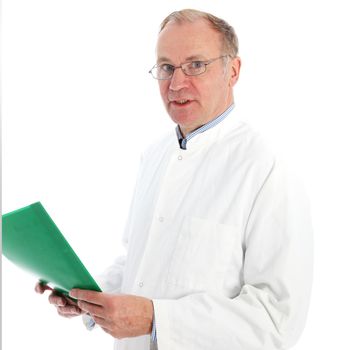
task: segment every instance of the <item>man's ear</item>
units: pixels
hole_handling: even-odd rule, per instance
[[[229,86],[232,87],[235,85],[238,80],[240,72],[241,65],[241,61],[240,57],[236,56],[235,58],[231,59],[229,66],[230,70],[230,75]]]

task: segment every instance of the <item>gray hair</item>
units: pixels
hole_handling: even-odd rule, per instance
[[[238,39],[233,27],[224,20],[213,15],[209,13],[204,12],[192,9],[184,9],[182,10],[173,12],[164,19],[161,24],[160,28],[160,32],[164,29],[167,24],[172,21],[179,23],[188,22],[194,22],[200,19],[204,19],[209,22],[212,28],[218,32],[222,34],[223,47],[224,53],[232,57],[233,58],[237,56],[238,52]]]

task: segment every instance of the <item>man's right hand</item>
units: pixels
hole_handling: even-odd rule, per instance
[[[40,294],[43,294],[46,290],[50,290],[51,292],[48,299],[49,303],[55,306],[59,315],[68,318],[81,315],[84,313],[78,306],[74,301],[55,291],[47,285],[38,282],[35,286],[35,291]]]

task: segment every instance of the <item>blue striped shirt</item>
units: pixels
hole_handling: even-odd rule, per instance
[[[151,340],[154,344],[157,340],[156,331],[155,319],[155,315],[153,315],[152,328],[151,336]]]
[[[181,132],[179,125],[177,125],[176,130],[177,135],[179,142],[179,144],[181,149],[186,149],[187,142],[194,137],[199,134],[204,132],[209,129],[215,126],[225,119],[229,113],[233,110],[234,106],[234,104],[232,104],[221,114],[219,116],[200,127],[190,133],[184,138]]]

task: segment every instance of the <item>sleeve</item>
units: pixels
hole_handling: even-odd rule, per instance
[[[117,257],[112,264],[105,269],[102,273],[96,276],[96,280],[102,291],[107,293],[116,294],[120,293],[122,285],[124,269],[126,264],[127,254]],[[136,194],[140,180],[141,172],[141,166],[143,162],[143,156],[141,156],[138,174],[136,183],[134,191],[129,210],[128,218],[126,223],[122,240],[122,243],[126,251],[128,247],[128,240],[132,218],[133,208],[134,207]],[[82,315],[82,319],[85,326],[88,330],[92,330],[95,326],[95,322],[89,314],[84,314],[86,315]]]
[[[188,295],[176,300],[159,299],[153,300],[157,332],[158,350],[202,349],[269,350],[286,349],[294,345],[302,332],[306,319],[312,283],[312,265],[313,261],[312,232],[308,201],[301,186],[293,176],[287,174],[283,166],[275,164],[255,198],[247,222],[244,239],[243,283],[239,295],[233,298],[202,292]]]
[[[103,292],[115,294],[120,293],[125,265],[126,263],[127,254],[125,254],[116,258],[111,266],[107,267],[101,274],[96,277],[96,279]],[[143,155],[141,155],[137,177],[135,186],[131,202],[129,207],[129,211],[123,234],[122,241],[123,246],[127,253],[130,231],[132,225],[135,200],[139,186],[142,169],[143,161]]]
[[[102,291],[107,293],[116,294],[120,293],[122,282],[123,275],[123,271],[125,266],[126,259],[126,255],[123,255],[116,258],[113,263],[100,274],[95,278]]]

